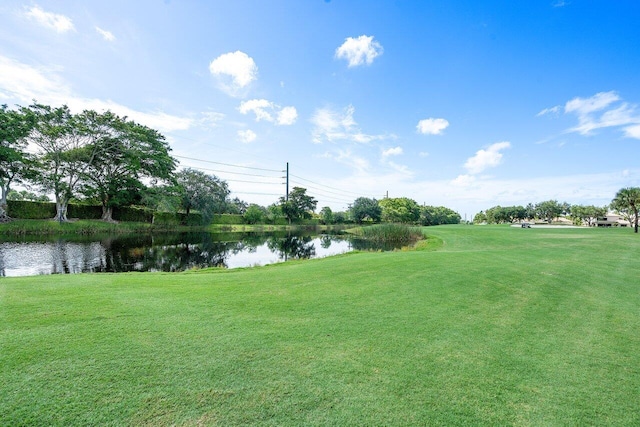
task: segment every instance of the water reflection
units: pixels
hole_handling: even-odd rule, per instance
[[[347,252],[360,245],[350,241],[344,236],[324,235],[319,236],[278,234],[242,234],[181,233],[154,235],[105,236],[99,239],[74,236],[45,241],[40,237],[25,238],[18,242],[0,242],[0,276],[24,276],[44,274],[62,274],[86,272],[160,271],[169,272],[199,268],[216,267],[234,268],[261,265],[289,260],[328,256]]]

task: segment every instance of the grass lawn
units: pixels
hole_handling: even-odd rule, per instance
[[[205,271],[169,274],[106,274],[0,279],[0,425],[178,425],[296,425],[640,425],[640,237],[625,229],[527,229],[493,226],[445,226],[425,229],[434,241],[441,240],[436,250],[355,254],[241,270]]]

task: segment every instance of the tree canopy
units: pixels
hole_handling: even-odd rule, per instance
[[[634,232],[638,234],[638,212],[640,208],[640,187],[626,187],[628,188],[623,188],[618,191],[611,203],[611,208],[623,213],[627,212],[633,221],[634,225]]]
[[[376,199],[373,198],[359,197],[350,205],[349,210],[351,217],[356,223],[361,224],[364,220],[368,219],[374,222],[377,222],[381,221],[382,215],[382,208]]]

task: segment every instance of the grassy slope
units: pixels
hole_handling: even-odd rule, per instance
[[[559,230],[456,226],[427,229],[445,243],[436,251],[349,254],[332,258],[243,270],[165,274],[86,275],[3,279],[0,283],[0,419],[4,425],[128,424],[133,425],[439,425],[632,425],[640,423],[640,315],[640,290],[638,282],[640,238],[626,230]]]

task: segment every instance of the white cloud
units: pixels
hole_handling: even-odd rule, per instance
[[[397,146],[399,147],[390,148],[382,152],[382,157],[385,158],[391,156],[395,156],[403,154],[403,150],[402,147]]]
[[[502,161],[503,154],[500,151],[511,147],[510,142],[499,142],[491,145],[486,150],[482,149],[476,152],[474,156],[468,159],[464,165],[468,172],[470,174],[474,175],[483,172],[485,169],[498,166]]]
[[[0,91],[6,99],[25,104],[30,104],[34,99],[38,102],[55,106],[66,104],[73,112],[79,112],[85,109],[100,111],[109,110],[121,116],[126,116],[135,121],[163,132],[189,129],[193,124],[193,119],[171,115],[161,112],[146,112],[138,111],[109,100],[103,100],[83,97],[76,95],[65,81],[57,75],[57,70],[46,68],[36,68],[0,55]]]
[[[419,157],[424,158],[429,156],[429,153],[427,152],[421,152],[417,155],[419,155]]]
[[[257,137],[256,133],[251,130],[239,130],[237,133],[239,140],[244,143],[249,143],[255,141]]]
[[[546,108],[539,112],[536,116],[539,117],[546,115],[558,115],[562,107],[558,105],[559,106],[549,107],[551,108]]]
[[[382,46],[378,42],[373,40],[373,36],[362,35],[356,38],[348,37],[342,45],[336,49],[335,57],[341,59],[347,59],[349,68],[365,64],[370,65],[377,56],[382,55],[383,51]]]
[[[274,103],[265,99],[254,99],[248,101],[242,102],[238,108],[240,113],[245,114],[252,112],[256,115],[256,121],[264,120],[279,125],[293,125],[297,119],[297,111],[294,107],[290,106],[282,108]]]
[[[583,98],[577,97],[567,102],[564,108],[565,114],[576,114],[579,124],[567,130],[567,132],[574,132],[583,135],[591,135],[594,130],[605,128],[610,128],[623,127],[626,137],[638,138],[637,134],[634,130],[634,126],[640,124],[640,114],[637,110],[636,106],[622,101],[622,98],[615,91],[601,92],[589,98]]]
[[[108,31],[96,26],[95,29],[103,38],[105,40],[110,42],[115,41],[116,37],[109,31]]]
[[[635,126],[630,126],[625,128],[624,130],[626,136],[631,138],[640,139],[640,125],[633,125]]]
[[[355,170],[358,175],[366,174],[370,171],[371,167],[369,162],[365,158],[354,155],[351,150],[338,150],[334,153],[326,152],[322,157],[326,158],[331,159],[337,162],[345,165]]]
[[[427,118],[419,121],[417,127],[417,131],[422,134],[426,134],[439,135],[449,126],[449,122],[445,119],[441,118]]]
[[[212,61],[209,66],[210,73],[219,78],[220,88],[231,96],[236,96],[253,81],[257,79],[258,68],[253,59],[245,53],[240,51],[236,51],[221,55]]]
[[[276,123],[279,125],[292,125],[297,120],[298,114],[296,108],[291,106],[289,106],[281,109],[277,114],[277,118]]]
[[[382,135],[371,135],[363,133],[358,127],[353,117],[355,111],[354,107],[350,105],[341,112],[326,108],[318,109],[312,117],[311,121],[315,126],[312,132],[312,141],[315,143],[332,142],[342,140],[366,144],[374,140],[382,140],[392,138],[394,136]]]
[[[265,99],[254,99],[248,101],[242,102],[238,108],[239,112],[243,114],[247,114],[250,112],[254,112],[256,116],[256,121],[264,120],[267,121],[272,122],[273,118],[269,112],[265,109],[273,109],[273,103]]]
[[[451,184],[457,187],[468,187],[473,184],[476,180],[476,177],[472,175],[467,174],[463,174],[452,180]]]
[[[28,8],[25,14],[29,19],[33,20],[42,26],[53,30],[59,33],[63,33],[75,30],[72,20],[66,16],[45,11],[36,5]]]
[[[204,126],[212,128],[213,127],[217,127],[219,123],[225,118],[225,114],[217,112],[212,112],[202,112],[201,114],[202,118],[200,120],[200,124]]]

